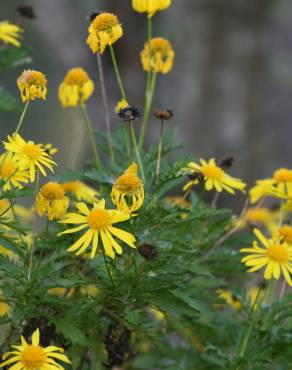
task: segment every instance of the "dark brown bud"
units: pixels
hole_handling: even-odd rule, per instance
[[[227,158],[223,158],[219,163],[219,166],[224,169],[225,168],[229,168],[233,166],[235,159],[232,157],[225,157]]]
[[[153,115],[157,118],[163,120],[168,120],[172,118],[173,116],[173,111],[169,109],[159,109],[155,108],[153,111]]]
[[[145,258],[147,260],[151,260],[153,261],[157,259],[159,255],[159,252],[157,248],[156,247],[149,244],[142,244],[139,248],[138,246],[138,250],[141,256]]]
[[[140,112],[137,107],[128,107],[120,110],[118,114],[119,116],[122,120],[127,122],[135,120],[141,117]]]
[[[17,11],[19,14],[21,16],[25,18],[31,19],[35,19],[36,18],[36,14],[35,14],[33,6],[24,5],[20,5],[18,6],[17,7]]]
[[[101,14],[105,12],[104,11],[96,10],[94,11],[86,17],[89,21],[90,19],[90,22],[93,22],[96,17]]]

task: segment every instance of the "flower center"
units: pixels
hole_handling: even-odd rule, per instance
[[[28,143],[24,145],[23,150],[24,154],[28,156],[31,159],[37,159],[41,156],[42,152],[42,150],[36,145],[32,143]]]
[[[107,31],[111,29],[113,27],[119,24],[118,19],[116,16],[110,13],[102,13],[96,17],[92,23],[93,27],[97,30],[95,31]]]
[[[274,172],[273,179],[278,182],[291,182],[292,184],[292,170],[286,169],[287,168],[282,168]]]
[[[88,216],[88,224],[92,229],[96,230],[105,229],[112,225],[112,220],[110,215],[108,211],[100,209],[93,209]]]
[[[142,188],[142,183],[141,181],[135,174],[131,173],[125,173],[116,180],[115,184],[115,188],[129,195],[137,194]]]
[[[287,263],[289,260],[289,254],[287,246],[284,244],[277,244],[273,245],[270,245],[268,248],[266,253],[268,257],[269,257],[272,259],[276,262],[283,263]]]
[[[292,243],[292,227],[287,225],[285,225],[279,229],[278,232],[281,237],[283,237],[286,242],[291,243]]]
[[[224,171],[218,167],[214,165],[210,164],[205,164],[207,165],[202,166],[201,171],[202,173],[207,179],[211,179],[219,181],[224,177]]]
[[[10,161],[5,161],[2,166],[1,169],[1,178],[7,178],[14,174],[16,170],[16,167],[14,163]]]
[[[72,68],[67,74],[64,80],[65,84],[72,85],[76,85],[81,86],[87,82],[89,81],[89,77],[87,73],[81,68]]]
[[[47,199],[51,200],[62,199],[64,196],[64,189],[58,183],[54,182],[49,182],[41,188],[41,192],[40,190],[41,195]]]
[[[45,77],[42,72],[31,70],[24,70],[19,79],[20,82],[24,84],[31,85],[47,86],[46,85],[47,81]]]
[[[46,362],[47,357],[42,347],[38,346],[30,345],[29,346],[25,348],[21,354],[20,359],[20,361],[24,364],[26,369],[31,370],[37,370],[42,368]]]

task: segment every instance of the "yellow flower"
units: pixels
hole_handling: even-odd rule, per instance
[[[218,289],[217,292],[218,296],[235,310],[237,311],[241,309],[242,308],[242,304],[241,303],[234,295],[231,291],[222,289]]]
[[[265,197],[276,197],[282,199],[292,199],[292,170],[285,168],[280,168],[274,172],[273,177],[274,178],[270,178],[256,181],[256,185],[250,189],[250,198],[252,204]]]
[[[54,370],[58,369],[60,370],[64,370],[64,367],[57,363],[55,360],[59,360],[69,364],[71,363],[68,358],[64,353],[63,355],[64,350],[55,346],[43,347],[40,344],[40,334],[39,329],[36,329],[32,335],[32,344],[27,343],[25,339],[21,335],[21,345],[12,345],[13,351],[5,353],[2,357],[3,357],[4,362],[0,363],[0,367],[8,366],[8,365],[14,364],[7,369],[14,370]],[[10,359],[9,357],[13,355]]]
[[[43,147],[46,153],[50,155],[51,156],[55,155],[58,151],[58,149],[54,147],[53,146],[51,143],[48,143],[43,146]]]
[[[59,219],[63,217],[66,212],[69,205],[69,198],[65,196],[65,193],[61,185],[56,182],[49,182],[42,187],[36,197],[36,210],[41,218],[45,213],[49,220]]]
[[[173,66],[173,62],[175,55],[172,46],[169,41],[161,37],[151,38],[150,43],[148,42],[145,43],[143,51],[141,53],[141,60],[143,67],[144,71],[148,71],[150,70],[153,72],[166,74],[170,72]]]
[[[91,254],[91,258],[95,257],[99,241],[99,235],[101,239],[105,253],[111,258],[115,258],[115,253],[122,254],[122,247],[117,243],[113,237],[114,236],[121,240],[126,244],[133,248],[136,248],[134,244],[136,240],[132,234],[118,228],[112,226],[113,224],[125,221],[130,218],[130,214],[114,210],[105,210],[105,200],[100,200],[102,201],[93,204],[93,209],[89,210],[85,203],[77,203],[77,207],[80,213],[69,213],[65,216],[64,220],[59,222],[66,224],[79,224],[79,226],[66,230],[58,235],[73,233],[86,229],[88,230],[72,245],[68,249],[69,252],[75,252],[75,255],[80,255],[86,252],[90,244],[92,244]]]
[[[112,202],[116,206],[118,210],[126,212],[132,212],[136,211],[142,207],[144,199],[144,189],[141,179],[137,176],[138,168],[137,163],[132,163],[121,176],[117,178],[113,185],[111,195]]]
[[[119,22],[118,18],[114,14],[108,13],[101,13],[94,19],[88,29],[89,35],[86,41],[93,53],[97,52],[101,54],[105,51],[106,46],[114,44],[118,39],[122,37],[123,33],[123,30]]]
[[[254,229],[255,234],[261,243],[264,247],[259,247],[257,241],[254,241],[252,248],[244,248],[239,251],[245,253],[251,253],[243,258],[242,261],[246,266],[250,267],[249,272],[254,272],[266,266],[264,274],[264,278],[268,280],[273,278],[277,280],[280,278],[281,270],[283,274],[285,279],[290,286],[292,286],[292,282],[290,274],[292,273],[292,246],[286,242],[277,237],[277,238],[268,239],[262,234],[260,230]]]
[[[174,205],[180,206],[184,208],[189,208],[191,205],[189,201],[183,197],[181,196],[167,196],[166,199],[167,202]]]
[[[47,292],[52,295],[63,298],[70,298],[74,293],[75,289],[73,288],[56,287],[54,288],[49,288]]]
[[[205,183],[205,190],[209,191],[215,188],[217,192],[221,192],[224,190],[234,195],[234,189],[238,190],[243,191],[246,186],[241,180],[230,176],[223,171],[219,166],[217,166],[214,157],[207,162],[201,158],[200,161],[201,165],[197,164],[194,162],[190,162],[185,170],[190,174],[200,174],[203,176]],[[199,179],[195,178],[190,181],[184,186],[183,191],[187,191],[191,187],[199,183]]]
[[[2,297],[2,293],[0,290],[0,318],[3,317],[1,318],[6,317],[11,315],[12,309],[10,305],[5,301],[3,295]]]
[[[7,44],[11,44],[17,47],[21,46],[19,39],[20,39],[20,35],[23,31],[20,27],[7,21],[3,21],[1,22],[0,23],[0,40]]]
[[[254,208],[248,208],[246,212],[242,217],[237,220],[236,224],[236,228],[240,229],[246,227],[247,225],[256,226],[262,226],[266,227],[269,232],[273,234],[277,231],[278,227],[278,217],[279,219],[278,211],[274,211],[264,207],[258,207]]]
[[[23,188],[23,183],[27,183],[29,180],[28,172],[20,169],[18,165],[18,161],[16,156],[11,153],[5,153],[0,156],[0,180],[4,181],[4,187],[3,185],[4,190],[10,190],[12,187]]]
[[[98,191],[97,191],[84,183],[78,180],[68,182],[60,184],[66,193],[71,193],[75,196],[78,201],[85,201],[89,203],[93,203],[97,201],[97,198],[99,194]]]
[[[288,225],[284,225],[278,229],[278,234],[280,238],[281,238],[288,243],[292,244],[292,227]]]
[[[89,285],[87,285],[80,288],[80,291],[82,295],[87,297],[90,298],[94,298],[96,297],[98,293],[98,289],[95,285],[91,284]]]
[[[43,166],[47,167],[52,173],[53,171],[52,165],[57,165],[46,152],[43,148],[42,144],[36,144],[32,141],[25,141],[19,134],[15,134],[12,136],[8,136],[8,142],[3,142],[6,150],[16,154],[16,157],[18,161],[19,167],[24,170],[27,169],[29,170],[29,177],[31,182],[34,182],[35,178],[35,174],[37,169],[46,177],[46,173]]]
[[[120,100],[117,104],[115,108],[115,113],[117,113],[117,114],[123,109],[129,108],[129,106],[128,102],[124,99]]]
[[[74,107],[80,104],[83,106],[85,101],[89,99],[92,94],[94,90],[94,83],[89,77],[86,71],[82,68],[73,68],[69,70],[59,88],[59,98],[63,107]]]
[[[17,259],[17,255],[12,251],[8,249],[1,245],[0,246],[0,255],[2,255],[6,257],[10,260],[12,261],[16,261]],[[1,295],[0,298],[1,300]],[[1,290],[0,292],[1,294]]]
[[[132,5],[135,11],[142,13],[146,12],[148,13],[148,17],[152,17],[157,11],[159,11],[163,10],[167,8],[171,5],[171,0],[132,0]]]
[[[28,100],[34,100],[37,98],[45,100],[47,92],[47,82],[46,78],[44,74],[38,71],[32,70],[24,70],[21,75],[17,80],[17,84],[21,94],[22,101],[25,102]]]

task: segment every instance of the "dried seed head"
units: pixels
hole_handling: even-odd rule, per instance
[[[149,244],[142,244],[138,249],[139,252],[141,256],[145,258],[147,260],[151,260],[153,261],[157,259],[159,255],[159,252],[157,248],[156,247]]]
[[[17,6],[17,11],[19,15],[25,18],[31,19],[35,19],[36,18],[36,14],[35,14],[33,6],[24,5],[21,5]]]
[[[157,118],[163,120],[168,120],[172,118],[173,116],[173,111],[169,109],[159,109],[155,108],[153,111],[153,115]]]
[[[131,106],[120,110],[118,114],[121,119],[126,122],[133,121],[141,117],[140,112],[137,107],[136,107]]]
[[[224,158],[219,162],[219,166],[224,169],[229,168],[233,166],[235,160],[234,157],[230,157],[232,156]]]

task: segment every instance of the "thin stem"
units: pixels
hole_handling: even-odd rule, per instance
[[[130,160],[132,163],[133,159],[133,146],[132,148],[133,144],[132,134],[131,125],[131,121],[129,121],[128,124],[128,137],[129,141],[130,153]]]
[[[284,207],[284,201],[285,200],[281,199],[280,204],[280,209],[279,216],[278,227],[280,228],[283,224],[285,214]]]
[[[243,336],[240,341],[240,345],[237,352],[238,357],[243,358],[245,355],[251,333],[256,320],[257,315],[256,314],[256,309],[259,298],[261,294],[262,288],[260,287],[257,294],[256,298],[252,306],[248,319],[249,324],[245,331]],[[236,369],[240,369],[240,365],[239,367]]]
[[[132,137],[135,152],[139,166],[139,167],[141,174],[143,183],[145,184],[145,176],[144,172],[143,165],[140,154],[136,138],[135,133],[134,131],[132,122],[130,120],[130,125]]]
[[[156,174],[156,182],[158,182],[160,177],[160,172],[161,160],[163,144],[163,137],[164,125],[164,121],[165,120],[161,119],[160,131],[160,135],[158,149],[157,161]]]
[[[113,64],[117,80],[121,94],[122,98],[126,100],[127,100],[125,90],[122,81],[118,66],[114,51],[113,46],[111,45],[109,45],[109,48]]]
[[[101,249],[102,249],[103,257],[104,261],[108,276],[109,276],[112,286],[113,287],[114,287],[114,283],[113,280],[108,264],[105,253],[103,246]]]
[[[101,166],[100,158],[99,157],[97,147],[95,141],[93,132],[92,128],[88,115],[86,108],[84,106],[80,105],[81,110],[86,128],[88,133],[89,139],[91,143],[92,148],[96,164],[97,169],[99,170]]]
[[[35,210],[35,212],[33,224],[33,242],[31,246],[29,260],[28,276],[28,280],[32,279],[31,278],[32,269],[33,263],[33,258],[34,250],[36,242],[37,224],[37,214]],[[35,198],[36,196],[38,191],[39,183],[39,172],[36,173],[35,190]]]
[[[213,208],[215,208],[217,204],[220,194],[219,192],[216,192],[212,201],[211,206]]]
[[[108,105],[107,93],[105,81],[104,76],[103,66],[101,54],[97,53],[97,60],[99,75],[101,92],[103,108],[104,112],[106,125],[107,129],[107,133],[108,145],[111,158],[112,161],[115,162],[114,152],[113,147],[111,131],[110,117]]]
[[[28,101],[26,102],[20,118],[15,132],[17,134],[19,132],[25,117],[29,104],[30,100],[26,100]]]
[[[150,43],[152,36],[152,17],[148,17],[147,26],[147,33],[148,45],[150,45]],[[150,68],[149,69],[147,72],[147,82],[145,96],[145,107],[146,105],[147,99],[147,95],[150,88],[151,78],[152,72]],[[151,51],[149,47],[148,64],[150,67],[151,59]]]
[[[15,214],[14,204],[12,200],[13,199],[9,199],[10,207],[12,211],[14,219],[17,221],[16,212]],[[22,244],[23,244],[24,240],[23,242],[23,238],[21,233],[19,230],[18,234]]]
[[[157,77],[157,73],[153,73],[149,90],[148,90],[146,98],[145,107],[142,125],[140,137],[139,142],[139,149],[141,150],[143,147],[144,140],[147,126],[151,109],[154,92],[156,84]]]

